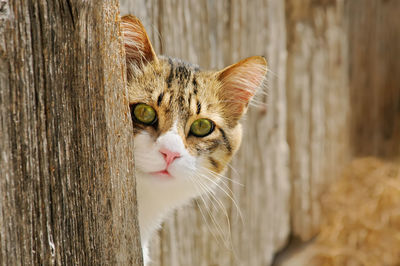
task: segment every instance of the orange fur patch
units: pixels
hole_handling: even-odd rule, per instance
[[[267,64],[265,59],[259,56],[255,56],[243,60],[224,69],[219,73],[218,77],[222,84],[220,92],[222,98],[225,103],[231,110],[231,115],[240,116],[250,100],[255,94],[257,89],[261,86],[267,72]]]

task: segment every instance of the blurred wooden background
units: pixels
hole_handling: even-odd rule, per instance
[[[369,155],[388,157],[399,155],[400,149],[400,29],[400,0],[222,0],[216,1],[208,0],[121,0],[121,14],[134,14],[142,20],[158,53],[181,58],[198,64],[203,68],[221,68],[243,58],[254,55],[264,55],[269,62],[268,95],[259,98],[258,108],[252,108],[243,123],[245,131],[242,147],[227,174],[234,180],[226,190],[236,201],[241,211],[241,218],[232,200],[220,191],[217,195],[225,207],[221,208],[218,203],[203,205],[198,201],[178,212],[168,221],[153,244],[152,255],[155,265],[171,266],[186,265],[270,265],[278,251],[288,246],[293,239],[308,240],[317,233],[320,221],[319,197],[351,158]],[[213,219],[208,215],[206,209],[212,213]]]

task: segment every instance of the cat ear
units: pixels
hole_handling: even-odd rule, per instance
[[[127,63],[131,64],[132,63],[140,66],[146,63],[146,62],[157,61],[157,57],[152,46],[144,27],[138,18],[132,15],[127,15],[122,17],[121,22],[121,26],[125,44],[126,59]]]
[[[258,56],[254,56],[243,60],[224,69],[217,73],[219,80],[222,84],[218,93],[221,100],[224,105],[228,115],[234,119],[238,119],[242,116],[246,109],[250,100],[255,94],[258,88],[261,86],[267,72],[267,63],[264,57]]]

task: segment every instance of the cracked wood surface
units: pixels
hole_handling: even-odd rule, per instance
[[[0,219],[0,265],[142,265],[139,237],[136,215],[136,201],[133,158],[133,139],[130,115],[126,98],[125,63],[118,21],[119,1],[112,0],[101,3],[94,1],[2,1],[0,3]]]

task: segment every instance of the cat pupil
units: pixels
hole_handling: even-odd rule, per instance
[[[208,123],[207,125],[204,121],[200,121],[199,123],[199,127],[200,131],[203,131],[208,128]]]

